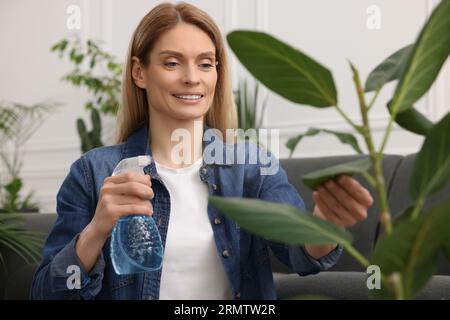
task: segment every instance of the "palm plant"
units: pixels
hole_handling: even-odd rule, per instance
[[[39,262],[43,241],[43,234],[38,232],[29,231],[24,229],[22,217],[17,214],[9,213],[7,214],[0,214],[0,248],[8,248],[19,256],[28,264],[34,264]],[[0,264],[5,267],[5,263],[2,251],[0,249]]]
[[[21,201],[20,192],[23,185],[20,177],[20,173],[23,165],[22,154],[22,147],[34,133],[42,124],[45,117],[50,111],[54,110],[57,104],[51,103],[40,103],[30,106],[17,103],[2,103],[0,106],[0,144],[2,148],[0,151],[0,163],[3,163],[7,170],[8,182],[1,182],[5,179],[0,179],[0,209],[7,212],[16,212],[34,208],[37,208],[37,204],[32,202],[33,192],[28,193],[26,197]],[[12,144],[12,152],[8,152],[3,147],[8,144]]]
[[[0,212],[4,211],[0,216],[0,244],[3,249],[8,248],[14,252],[29,264],[38,262],[43,239],[43,235],[39,233],[25,230],[22,225],[23,221],[20,215],[15,213],[26,209],[37,208],[37,204],[31,202],[33,192],[29,193],[22,201],[19,193],[22,187],[22,180],[20,176],[21,169],[23,164],[21,148],[28,140],[42,123],[45,116],[58,105],[51,103],[41,103],[31,106],[27,106],[17,103],[2,103],[0,106],[0,144],[2,147],[0,151],[0,162],[4,164],[7,170],[8,182],[4,183],[0,179]],[[12,153],[7,153],[4,147],[9,143],[13,145]],[[0,250],[0,264],[4,264],[3,254]]]

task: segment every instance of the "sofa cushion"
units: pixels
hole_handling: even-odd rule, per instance
[[[366,283],[367,274],[362,272],[323,272],[319,274],[302,277],[296,274],[289,275],[274,273],[274,280],[276,284],[278,299],[290,299],[296,296],[321,296],[334,299],[355,300],[365,300],[369,298]],[[415,299],[426,300],[430,299],[435,300],[450,300],[450,276],[433,276],[429,283],[419,293]]]

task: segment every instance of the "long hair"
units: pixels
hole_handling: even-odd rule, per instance
[[[141,20],[133,34],[128,51],[123,75],[122,94],[122,105],[118,108],[117,123],[116,143],[122,143],[137,129],[147,122],[149,123],[149,107],[147,99],[146,90],[136,86],[132,78],[132,57],[136,56],[145,67],[150,63],[149,54],[159,37],[178,24],[183,22],[194,25],[207,33],[215,46],[217,66],[217,80],[214,97],[210,108],[205,116],[205,122],[211,128],[216,128],[225,140],[226,138],[226,129],[236,129],[236,112],[229,72],[228,61],[222,36],[218,27],[208,14],[194,6],[183,2],[176,4],[164,3],[155,7]]]

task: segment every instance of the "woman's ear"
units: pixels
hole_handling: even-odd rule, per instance
[[[145,89],[146,87],[145,77],[144,74],[145,70],[144,68],[137,57],[132,57],[132,61],[131,72],[134,83],[140,88]]]

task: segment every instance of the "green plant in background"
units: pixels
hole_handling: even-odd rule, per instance
[[[27,230],[23,226],[23,217],[17,214],[7,213],[9,214],[0,214],[0,246],[7,248],[14,252],[24,260],[28,264],[37,264],[40,260],[44,236],[44,234]],[[0,263],[5,268],[5,263],[2,251],[0,251]]]
[[[248,89],[248,82],[245,80],[239,80],[238,89],[234,92],[238,124],[238,128],[243,130],[245,132],[238,131],[238,139],[249,139],[261,145],[262,145],[262,141],[260,141],[256,130],[261,129],[267,104],[267,96],[260,106],[259,101],[259,85],[256,80],[252,91]],[[250,129],[255,129],[254,133],[253,131],[246,131]]]
[[[0,179],[0,212],[13,212],[34,211],[38,211],[38,205],[32,201],[33,191],[27,194],[23,200],[20,194],[23,184],[20,174],[23,165],[22,154],[22,148],[27,141],[42,124],[46,116],[56,108],[58,104],[46,102],[28,106],[17,103],[4,103],[0,104],[0,144],[2,147],[0,151],[0,162],[7,168],[6,177]],[[12,152],[8,152],[4,147],[8,144],[12,145]]]
[[[91,109],[91,114],[92,130],[87,131],[85,123],[81,118],[77,119],[77,129],[79,136],[81,140],[81,149],[83,153],[94,148],[98,147],[103,146],[101,139],[101,122],[100,115],[97,109]]]
[[[45,116],[49,114],[58,105],[53,103],[42,103],[30,106],[26,106],[18,103],[1,103],[0,108],[0,161],[7,169],[6,174],[0,178],[0,245],[2,249],[8,248],[14,252],[24,260],[27,264],[38,263],[43,241],[43,235],[39,233],[26,230],[22,227],[23,219],[17,212],[35,211],[38,210],[38,205],[32,201],[33,192],[28,193],[23,200],[20,194],[22,187],[22,180],[20,176],[21,169],[23,164],[21,148],[43,122]],[[6,267],[4,263],[3,252],[0,250],[0,264]],[[6,152],[6,144],[12,144],[12,152]]]
[[[90,113],[92,124],[92,131],[87,131],[84,119],[78,118],[76,123],[78,133],[80,137],[81,149],[83,153],[95,147],[103,146],[101,139],[102,130],[100,114],[116,116],[119,107],[121,88],[122,65],[116,61],[115,57],[100,48],[100,44],[93,40],[87,40],[85,44],[81,43],[80,39],[76,38],[63,39],[51,47],[51,51],[59,53],[61,59],[65,54],[74,67],[72,71],[62,77],[63,80],[68,82],[76,87],[84,87],[92,95],[92,99],[85,103],[85,107]]]
[[[237,111],[238,124],[238,128],[245,130],[250,129],[257,129],[261,128],[265,112],[267,105],[267,96],[260,106],[258,101],[259,97],[259,85],[256,81],[254,85],[253,91],[248,90],[248,84],[246,80],[239,80],[238,88],[235,92],[235,100]]]
[[[434,125],[413,107],[414,103],[428,91],[450,53],[450,0],[444,0],[437,6],[421,31],[415,43],[400,50],[390,56],[372,71],[363,87],[357,69],[350,63],[353,79],[358,97],[361,123],[354,123],[339,106],[336,89],[331,72],[309,56],[271,36],[262,32],[238,31],[230,33],[227,37],[229,45],[244,66],[262,83],[273,91],[293,102],[318,108],[333,107],[364,140],[369,154],[364,159],[314,172],[303,177],[303,183],[313,189],[324,182],[343,174],[362,174],[376,191],[380,202],[380,220],[384,230],[369,260],[352,246],[352,235],[346,230],[290,206],[253,199],[210,197],[210,201],[222,212],[247,230],[272,240],[295,245],[307,243],[315,244],[338,243],[365,268],[372,264],[381,267],[382,290],[371,290],[370,295],[374,298],[412,299],[436,271],[438,254],[443,253],[450,261],[450,201],[439,204],[425,211],[423,206],[426,198],[442,189],[450,181],[450,112]],[[387,198],[382,166],[382,156],[394,122],[408,130],[426,136],[416,159],[408,187],[414,203],[393,224]],[[369,118],[369,113],[384,85],[391,80],[398,80],[393,97],[387,104],[390,116],[381,144],[378,148],[374,145]],[[371,100],[366,102],[366,95],[373,91]]]

